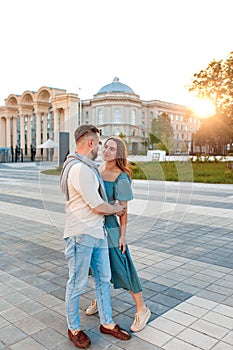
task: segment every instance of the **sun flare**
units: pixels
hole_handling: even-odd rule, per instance
[[[215,106],[214,105],[212,101],[208,99],[197,99],[193,100],[193,103],[191,103],[191,107],[194,113],[198,115],[201,118],[207,118],[215,114],[216,112]]]

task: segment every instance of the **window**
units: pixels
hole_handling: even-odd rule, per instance
[[[85,118],[88,119],[89,117],[89,111],[86,111],[85,114]]]
[[[47,132],[52,133],[54,132],[54,114],[50,112],[47,115]],[[53,137],[52,134],[51,137]]]
[[[136,111],[137,110],[133,109],[131,115],[131,125],[136,125]]]
[[[122,117],[120,108],[115,108],[114,111],[114,123],[121,123],[122,121]]]
[[[119,136],[121,132],[120,128],[115,128],[115,136]]]
[[[21,147],[20,146],[20,118],[18,115],[16,122],[16,128],[17,130],[16,129],[17,146]]]
[[[153,112],[151,110],[150,115],[150,119],[153,119]]]
[[[97,121],[98,125],[104,124],[103,123],[103,113],[102,109],[99,109],[98,112],[98,123]]]

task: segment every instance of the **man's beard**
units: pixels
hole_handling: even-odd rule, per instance
[[[93,161],[97,158],[98,154],[98,150],[92,150],[91,153],[92,158],[91,156],[91,158]]]

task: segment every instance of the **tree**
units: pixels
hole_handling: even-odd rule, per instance
[[[204,98],[202,97],[208,98],[213,101],[216,107],[216,111],[218,115],[224,115],[228,117],[233,121],[233,52],[230,52],[227,58],[224,61],[223,59],[218,61],[214,60],[209,64],[205,70],[201,70],[200,72],[195,74],[193,79],[188,87],[188,91],[196,93],[197,97]]]
[[[174,135],[172,126],[170,122],[170,119],[167,112],[166,114],[165,112],[160,114],[157,117],[152,120],[151,132],[150,137],[150,141],[152,144],[159,144],[159,148],[164,150],[168,153],[174,150]]]
[[[226,146],[229,142],[231,143],[232,136],[231,121],[228,117],[221,115],[216,115],[203,120],[201,126],[198,131],[194,134],[193,139],[195,146],[200,146],[200,153],[202,153],[202,147],[206,145],[206,152],[212,154],[226,154]]]
[[[120,131],[119,138],[120,138],[124,140],[125,142],[126,136],[126,135],[121,132]]]

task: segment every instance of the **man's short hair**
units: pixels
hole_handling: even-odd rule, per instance
[[[93,125],[85,124],[80,126],[75,130],[74,134],[75,142],[76,142],[82,137],[85,135],[90,134],[95,134],[100,133],[99,129],[95,126]]]

